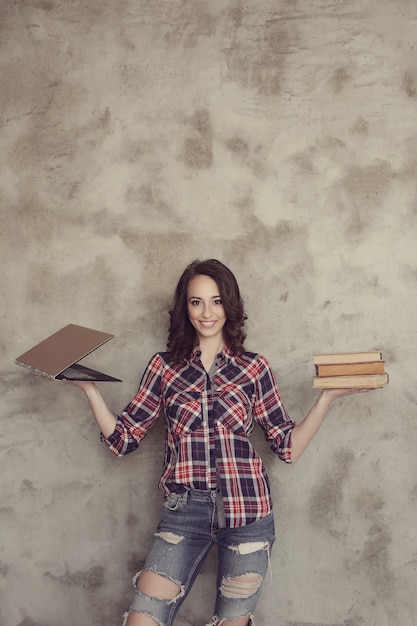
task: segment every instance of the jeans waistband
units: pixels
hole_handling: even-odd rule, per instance
[[[216,490],[203,490],[191,489],[186,492],[188,497],[190,500],[206,502],[215,504],[218,498]]]

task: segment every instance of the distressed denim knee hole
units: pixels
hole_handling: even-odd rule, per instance
[[[269,542],[265,541],[260,541],[256,542],[248,542],[239,544],[235,546],[229,546],[230,550],[234,551],[241,555],[246,555],[254,553],[258,551],[265,550],[269,551],[270,547]]]
[[[160,531],[162,532],[155,533],[155,537],[158,537],[170,544],[175,545],[179,544],[184,538],[183,536],[177,535],[171,532],[164,531]]]
[[[143,570],[135,576],[133,580],[136,593],[142,594],[147,597],[171,603],[175,602],[184,595],[184,587],[178,582],[171,579],[163,573],[150,570]],[[157,595],[152,592],[151,588],[156,582],[166,586],[166,591]],[[147,579],[151,574],[150,583]]]
[[[223,597],[228,599],[237,598],[241,599],[250,597],[258,591],[262,584],[263,580],[259,574],[255,573],[247,573],[243,575],[235,577],[223,577],[220,592]]]

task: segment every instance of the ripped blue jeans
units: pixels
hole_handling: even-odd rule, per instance
[[[179,593],[170,600],[147,596],[137,588],[138,573],[134,579],[135,595],[130,609],[130,613],[142,613],[152,617],[158,626],[171,626],[182,603],[189,592],[212,546],[216,543],[218,554],[217,590],[214,616],[208,626],[219,626],[224,621],[250,616],[250,624],[254,624],[253,614],[270,561],[270,554],[275,538],[274,520],[271,514],[249,525],[238,528],[219,527],[215,492],[194,490],[181,494],[171,494],[165,500],[162,515],[151,550],[146,560],[143,570],[148,570],[167,578],[178,586]]]

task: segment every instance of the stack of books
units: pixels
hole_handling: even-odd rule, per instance
[[[385,362],[382,357],[382,352],[378,351],[372,351],[368,352],[337,353],[321,354],[317,354],[313,356],[313,360],[315,367],[315,375],[313,379],[313,388],[373,388],[385,386],[389,381],[388,373],[385,372]]]

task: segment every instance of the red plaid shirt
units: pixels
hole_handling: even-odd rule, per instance
[[[101,438],[117,456],[134,451],[163,411],[165,415],[166,442],[164,467],[159,487],[165,494],[193,489],[204,490],[217,490],[222,494],[226,526],[233,527],[246,525],[270,513],[272,504],[268,479],[261,459],[251,444],[249,438],[256,420],[263,430],[266,440],[270,441],[272,450],[284,461],[291,462],[291,432],[295,422],[289,418],[283,406],[272,370],[266,358],[257,354],[247,352],[234,357],[226,347],[218,356],[208,375],[200,360],[200,352],[195,350],[190,360],[181,365],[171,365],[169,352],[156,353],[146,369],[136,396],[117,418],[115,432],[107,439]]]

